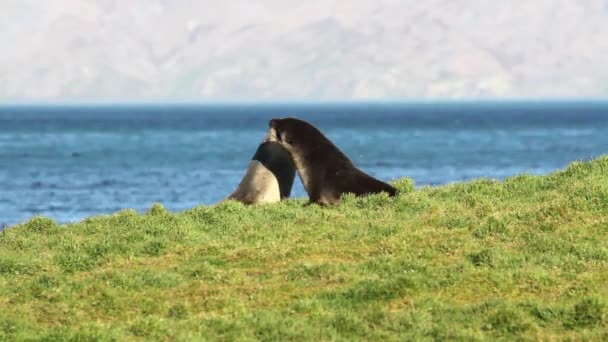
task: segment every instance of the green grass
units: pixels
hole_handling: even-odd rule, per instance
[[[138,340],[356,340],[514,340],[608,340],[608,156],[587,163],[575,163],[562,171],[543,177],[520,175],[502,182],[487,180],[416,190],[408,178],[395,182],[402,194],[395,198],[379,195],[366,198],[346,197],[342,204],[334,207],[305,206],[305,200],[293,200],[274,205],[249,207],[233,202],[171,214],[158,204],[143,215],[129,209],[110,216],[92,218],[64,227],[42,216],[0,233],[0,340]]]

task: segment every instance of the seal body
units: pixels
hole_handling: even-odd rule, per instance
[[[293,118],[271,120],[269,126],[269,141],[277,142],[289,152],[296,166],[299,175],[311,201],[318,204],[333,204],[338,202],[343,194],[352,193],[357,196],[361,196],[383,192],[387,193],[391,196],[395,196],[397,192],[396,188],[365,173],[354,166],[350,159],[316,128],[305,121]]]
[[[258,148],[250,163],[246,173],[237,188],[226,200],[236,200],[248,204],[252,204],[273,203],[289,197],[295,177],[296,169],[290,155],[279,143],[267,141],[264,141]]]

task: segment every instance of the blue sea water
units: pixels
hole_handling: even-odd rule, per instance
[[[60,222],[75,222],[91,215],[108,214],[127,208],[143,211],[158,201],[174,212],[199,205],[216,203],[233,191],[244,174],[250,159],[265,135],[269,119],[274,117],[297,116],[316,125],[363,170],[381,179],[388,181],[407,176],[413,178],[417,185],[435,185],[484,177],[501,179],[521,173],[546,174],[576,160],[588,160],[608,152],[608,103],[604,102],[478,102],[458,102],[454,103],[348,104],[133,105],[97,106],[0,106],[0,227],[18,223],[40,214],[53,218]],[[297,179],[292,196],[305,197],[305,191]]]

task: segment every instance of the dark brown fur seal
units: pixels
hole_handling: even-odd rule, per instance
[[[275,141],[279,143],[290,153],[311,202],[319,204],[333,204],[338,202],[343,194],[352,193],[357,196],[361,196],[385,192],[392,196],[397,195],[397,190],[390,185],[372,177],[355,167],[349,158],[342,152],[316,128],[305,121],[293,118],[271,120],[269,126],[269,141]]]
[[[281,145],[275,142],[264,141],[258,148],[250,163],[247,171],[237,188],[226,200],[236,200],[246,204],[251,204],[274,203],[289,197],[291,192],[296,170],[290,155]]]

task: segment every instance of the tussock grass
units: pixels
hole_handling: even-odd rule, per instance
[[[409,340],[581,339],[608,340],[608,156],[586,163],[574,163],[565,170],[546,176],[517,175],[502,182],[482,179],[466,183],[416,190],[408,178],[394,183],[402,192],[396,199],[381,195],[359,198],[347,196],[341,205],[330,207],[306,206],[304,200],[292,200],[274,205],[249,207],[233,202],[171,214],[158,204],[143,214],[130,210],[65,226],[59,225],[47,218],[38,217],[0,233],[0,340],[46,339],[50,340],[197,339],[246,340]]]

